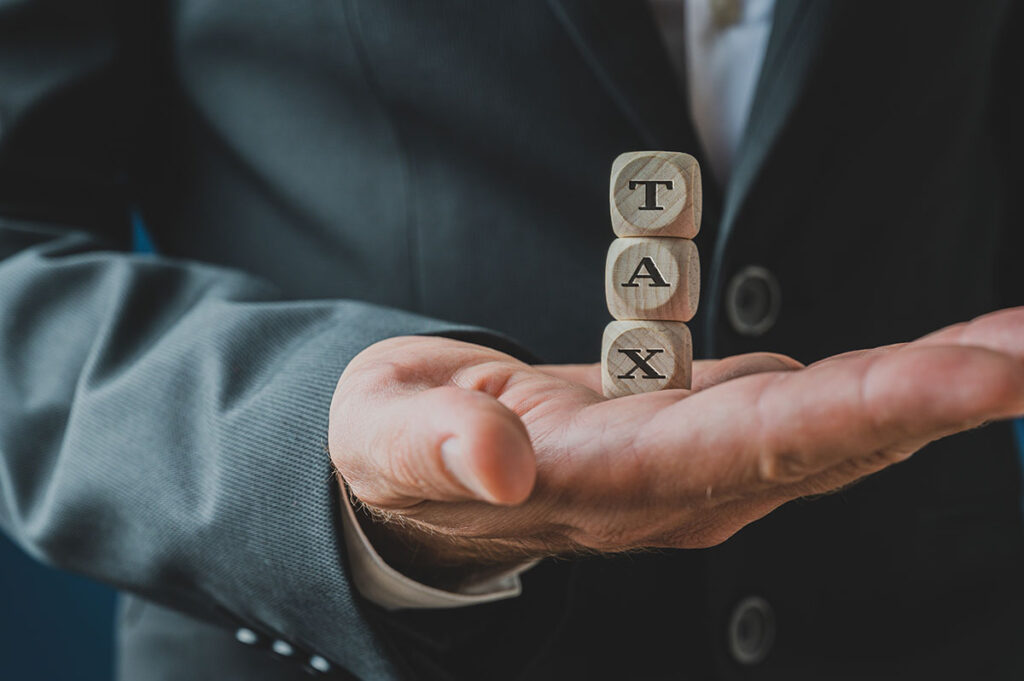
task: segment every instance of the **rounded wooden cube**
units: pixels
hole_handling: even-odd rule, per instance
[[[697,311],[700,289],[700,270],[698,250],[693,242],[687,239],[654,237],[616,238],[610,246],[606,261],[606,299],[608,308],[613,317],[620,320],[650,320],[689,321]]]
[[[690,333],[686,325],[680,322],[633,321],[614,321],[607,325],[604,333],[602,346],[602,386],[605,397],[616,397],[671,388],[689,388],[691,383],[692,357],[692,342]]]
[[[613,162],[610,184],[610,206],[613,230],[618,237],[641,236],[660,236],[692,239],[699,231],[702,212],[702,193],[700,168],[695,158],[686,153],[658,151],[625,152]]]

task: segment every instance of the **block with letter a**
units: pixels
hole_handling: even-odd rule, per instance
[[[613,162],[609,192],[613,230],[617,236],[607,254],[605,283],[607,306],[615,320],[606,327],[602,345],[602,385],[605,396],[615,397],[669,388],[690,388],[693,344],[686,323],[696,314],[700,282],[699,256],[693,239],[700,227],[702,197],[699,165],[691,155],[675,152],[651,151],[624,153]]]
[[[700,277],[699,258],[696,246],[689,239],[639,237],[615,239],[609,249],[606,264],[606,298],[609,311],[614,318],[622,320],[632,319],[689,321],[696,312],[699,296]]]

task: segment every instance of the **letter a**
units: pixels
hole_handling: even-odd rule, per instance
[[[644,256],[640,261],[633,273],[627,282],[620,284],[624,287],[638,287],[637,279],[644,278],[651,280],[648,284],[648,287],[667,287],[671,285],[664,278],[652,258],[648,256]],[[641,274],[642,269],[647,274]]]

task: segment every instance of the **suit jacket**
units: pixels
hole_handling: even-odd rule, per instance
[[[483,678],[778,679],[863,678],[1021,678],[1024,563],[1019,467],[1006,423],[935,442],[909,461],[834,495],[790,504],[714,549],[546,563],[527,574],[520,599],[461,610],[384,613],[360,599],[348,579],[326,439],[328,406],[336,380],[350,358],[376,340],[400,334],[447,334],[549,361],[596,361],[604,323],[603,258],[610,241],[606,188],[610,162],[621,151],[648,148],[702,152],[645,4],[606,0],[410,1],[0,0],[0,525],[41,560],[109,582],[132,594],[122,621],[122,676],[127,679],[291,679],[306,665],[361,679]],[[718,356],[769,348],[808,361],[850,349],[901,341],[1022,299],[1020,163],[1022,5],[1005,0],[951,3],[780,0],[750,120],[728,188],[706,186],[701,311],[692,326],[699,355]],[[750,264],[774,274],[780,315],[760,336],[745,335],[729,322],[730,282]],[[753,596],[772,607],[770,648],[762,662],[745,665],[730,647],[738,605]],[[130,254],[132,212],[144,218],[160,256]]]

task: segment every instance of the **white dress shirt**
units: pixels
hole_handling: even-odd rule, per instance
[[[649,0],[660,33],[676,73],[687,83],[691,116],[704,153],[695,153],[724,188],[746,124],[771,29],[774,0]],[[520,574],[536,563],[524,564],[503,575],[469,583],[457,592],[434,588],[409,578],[389,566],[377,553],[362,530],[347,497],[342,515],[344,536],[354,585],[363,596],[387,609],[461,607],[518,596],[521,592]]]

